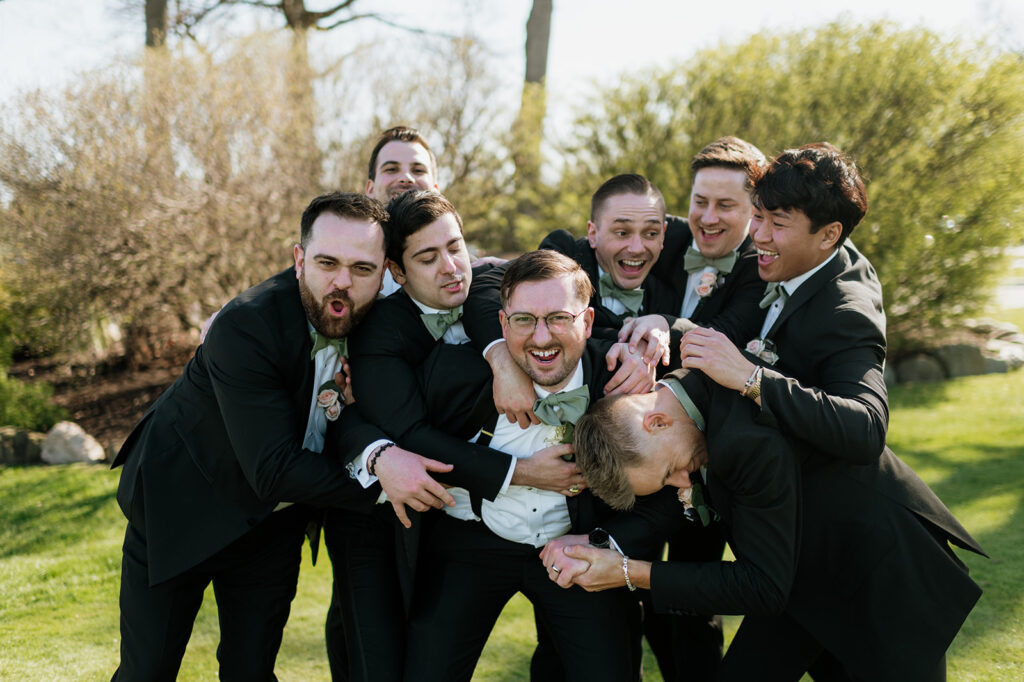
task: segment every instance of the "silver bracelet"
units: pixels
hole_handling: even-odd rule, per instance
[[[630,579],[628,571],[628,556],[623,554],[622,559],[622,568],[625,580],[626,587],[631,591],[635,591],[637,589],[635,585],[633,585]]]

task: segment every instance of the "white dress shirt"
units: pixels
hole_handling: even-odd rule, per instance
[[[817,266],[806,272],[796,277],[781,282],[781,286],[787,295],[787,299],[795,294],[797,288],[834,258],[838,252],[837,248],[830,256]],[[780,315],[784,307],[785,301],[781,295],[769,307],[763,324],[761,329],[760,338],[764,339]]]
[[[482,520],[492,532],[506,540],[541,547],[549,541],[567,533],[571,527],[566,497],[560,493],[524,486],[510,485],[511,469],[502,488],[493,501],[483,500],[481,507]],[[539,450],[558,443],[558,427],[541,424],[522,429],[517,425],[499,417],[490,446],[520,459],[528,458]],[[480,520],[472,511],[470,497],[464,489],[452,488],[450,492],[456,501],[455,507],[445,507],[446,513],[464,520]],[[568,391],[583,386],[583,367],[580,361],[571,378],[560,392]],[[550,393],[534,383],[534,390],[539,399],[545,397]]]
[[[697,294],[696,289],[702,275],[707,272],[715,273],[717,279],[719,271],[710,265],[705,267],[688,275],[684,298],[679,316],[688,320],[695,311],[702,297]],[[699,246],[694,242],[691,247],[700,254]],[[732,253],[737,253],[738,247]]]

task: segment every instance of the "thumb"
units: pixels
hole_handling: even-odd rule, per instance
[[[581,544],[579,545],[570,545],[563,548],[563,553],[570,558],[585,560],[591,563],[595,555],[596,548]]]

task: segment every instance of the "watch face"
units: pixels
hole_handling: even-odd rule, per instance
[[[593,530],[589,535],[588,541],[593,547],[606,548],[609,546],[609,534],[603,529],[598,528]]]

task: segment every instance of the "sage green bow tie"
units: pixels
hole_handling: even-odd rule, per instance
[[[347,357],[347,338],[332,338],[326,337],[314,330],[311,330],[311,337],[313,344],[310,356],[312,360],[320,350],[329,347],[335,347],[339,357]]]
[[[691,274],[708,266],[714,268],[721,273],[731,273],[737,259],[737,253],[733,251],[726,255],[719,258],[708,258],[691,246],[687,250],[684,256],[684,268],[686,272]]]
[[[642,304],[644,291],[640,287],[633,289],[623,289],[616,285],[611,276],[607,273],[603,273],[599,280],[599,293],[601,297],[611,297],[620,301],[632,315],[637,315]]]
[[[784,305],[788,298],[788,294],[780,282],[770,282],[766,289],[766,293],[759,303],[759,307],[763,309],[768,307],[775,301],[781,297]]]
[[[421,319],[434,339],[437,340],[441,338],[449,328],[461,319],[463,312],[463,306],[461,305],[453,309],[444,312],[436,313],[423,313],[420,315]]]
[[[589,389],[587,384],[575,389],[559,393],[553,393],[534,402],[533,410],[537,417],[545,424],[553,426],[558,426],[565,422],[574,423],[586,412],[589,402]]]

